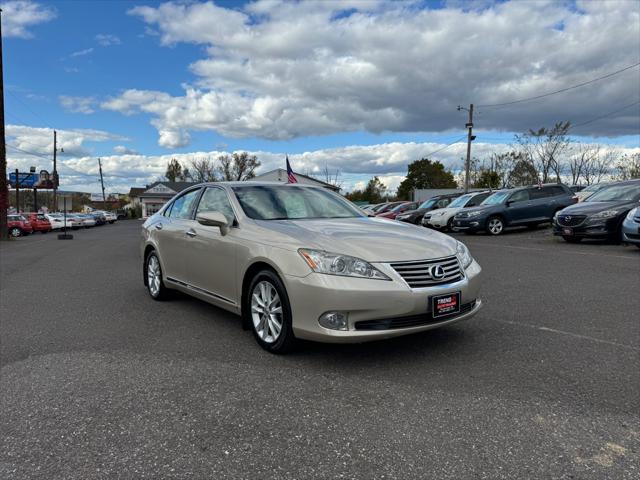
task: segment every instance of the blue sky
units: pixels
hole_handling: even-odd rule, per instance
[[[375,174],[388,178],[389,186],[396,186],[413,157],[436,150],[465,134],[466,112],[456,112],[457,103],[497,103],[540,94],[597,77],[640,61],[636,40],[640,37],[640,6],[629,1],[623,6],[578,4],[544,6],[533,2],[466,2],[461,10],[458,2],[415,2],[408,7],[386,2],[312,2],[290,3],[193,2],[59,1],[39,2],[27,0],[3,2],[5,109],[7,124],[24,128],[9,130],[8,143],[42,156],[51,151],[44,129],[58,129],[68,144],[64,160],[72,168],[91,171],[95,156],[113,157],[107,168],[132,172],[125,182],[140,183],[158,176],[167,155],[244,150],[263,153],[265,167],[277,166],[281,154],[290,153],[301,171],[312,171],[327,165],[340,170],[352,185]],[[564,120],[582,123],[640,99],[638,67],[602,82],[553,97],[500,110],[479,108],[476,118],[478,155],[487,155],[512,141],[514,133]],[[577,130],[575,140],[635,149],[639,147],[640,111],[637,105]],[[463,142],[435,156],[447,164],[458,163]],[[608,26],[598,39],[584,25],[597,20]],[[21,166],[40,157],[27,158],[13,149],[8,159]],[[363,156],[343,153],[349,147],[362,147]],[[20,8],[32,15],[21,15],[22,25],[16,25]],[[390,154],[389,144],[397,145],[397,155]]]

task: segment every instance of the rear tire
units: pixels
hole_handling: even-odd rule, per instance
[[[453,217],[449,219],[446,226],[446,230],[449,232],[452,232],[453,224]]]
[[[243,308],[243,313],[246,323],[250,325],[257,343],[268,352],[276,354],[285,354],[294,348],[296,341],[292,326],[292,315],[289,300],[284,285],[276,273],[270,270],[261,270],[252,280],[246,293]]]
[[[156,252],[154,250],[150,251],[145,260],[145,282],[148,292],[152,299],[159,301],[167,299],[169,295],[169,291],[164,285],[162,277],[162,270],[158,256]]]
[[[582,241],[582,238],[577,237],[563,236],[562,238],[568,243],[574,243],[572,244],[578,243]]]
[[[485,229],[487,233],[493,236],[499,235],[503,232],[504,228],[504,221],[501,217],[495,216],[491,216],[487,221]]]
[[[23,235],[22,231],[21,229],[17,227],[14,227],[9,230],[9,235],[14,238],[17,238]]]

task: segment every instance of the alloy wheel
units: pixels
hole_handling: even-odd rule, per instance
[[[161,273],[158,259],[156,255],[151,255],[148,260],[147,265],[147,282],[150,294],[154,297],[158,296],[160,292]]]
[[[279,294],[273,285],[267,281],[261,281],[255,285],[251,295],[251,316],[254,328],[259,338],[266,343],[273,343],[277,341],[283,328],[283,316],[282,303]]]
[[[497,218],[494,218],[490,219],[488,224],[488,228],[491,234],[496,235],[500,234],[502,232],[503,228],[503,224],[501,220]]]
[[[21,236],[21,232],[19,228],[15,227],[10,230],[10,235],[15,238]]]

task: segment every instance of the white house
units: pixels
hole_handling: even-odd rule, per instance
[[[176,194],[194,184],[193,182],[178,182],[162,181],[160,182],[156,182],[149,186],[139,197],[142,208],[142,217],[147,218],[160,210],[164,204]]]

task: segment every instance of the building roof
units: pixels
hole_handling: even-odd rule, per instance
[[[167,197],[169,198],[187,188],[197,184],[194,182],[181,182],[161,181],[157,181],[145,188],[143,193],[138,196],[142,198],[149,197]]]
[[[139,197],[142,193],[148,189],[145,187],[131,187],[128,196],[131,198]]]

